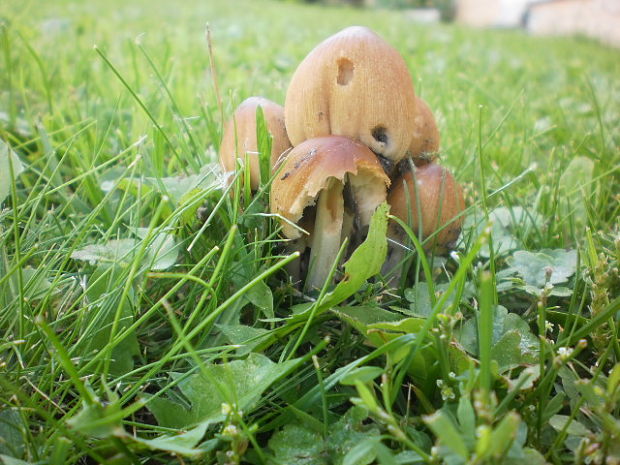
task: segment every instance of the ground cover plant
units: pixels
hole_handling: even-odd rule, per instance
[[[620,308],[619,148],[620,53],[583,39],[532,39],[517,31],[474,31],[451,25],[422,26],[409,23],[397,13],[242,0],[231,2],[26,2],[11,0],[0,5],[0,463],[263,463],[267,464],[564,463],[619,463],[620,348],[617,325]],[[285,267],[292,258],[279,241],[278,222],[268,215],[267,187],[252,196],[240,173],[227,185],[216,161],[224,121],[244,98],[257,94],[282,103],[292,71],[309,50],[322,39],[351,24],[369,25],[403,54],[419,94],[433,107],[442,135],[441,161],[465,187],[468,214],[457,249],[447,257],[426,256],[413,241],[406,277],[389,286],[379,273],[388,213],[381,207],[373,218],[368,238],[348,260],[348,282],[307,296],[288,281]],[[212,55],[205,37],[205,23],[210,28]]]

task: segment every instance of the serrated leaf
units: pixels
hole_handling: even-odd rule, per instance
[[[25,170],[19,158],[11,148],[11,147],[0,138],[0,204],[4,201],[11,191],[11,180],[16,178]],[[13,176],[11,179],[11,166]]]

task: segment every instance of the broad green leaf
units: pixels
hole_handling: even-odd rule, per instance
[[[281,463],[289,465],[328,465],[327,457],[324,457],[323,453],[325,446],[321,435],[294,424],[289,424],[280,431],[274,434],[269,441],[269,447],[274,453],[277,460]]]
[[[560,411],[564,406],[565,400],[567,396],[564,392],[560,392],[552,398],[546,402],[545,408],[543,412],[542,419],[545,424],[548,420]]]
[[[9,456],[0,454],[0,463],[3,465],[33,465],[29,462]]]
[[[393,322],[401,319],[401,315],[383,309],[379,307],[371,306],[350,306],[348,307],[336,307],[330,310],[342,320],[350,324],[363,335],[366,335],[369,325],[381,322]]]
[[[369,437],[364,439],[353,447],[346,455],[342,461],[342,465],[366,465],[372,463],[376,457],[375,449],[380,439],[379,437]]]
[[[387,250],[387,241],[386,237],[389,207],[387,203],[383,203],[377,209],[372,217],[367,238],[351,255],[350,259],[344,264],[344,276],[333,291],[327,295],[322,305],[323,308],[328,308],[339,304],[359,290],[366,280],[380,272],[382,266],[385,261]]]
[[[242,248],[236,251],[239,257],[240,257],[233,267],[231,273],[232,280],[236,287],[241,288],[262,270],[257,269],[257,263],[253,256],[247,253]],[[244,300],[257,307],[262,313],[265,318],[269,319],[274,318],[273,299],[273,295],[271,289],[265,282],[261,281],[251,288],[244,296]]]
[[[587,403],[590,408],[595,409],[604,405],[605,401],[604,391],[601,387],[595,386],[592,380],[586,379],[580,379],[574,382],[575,388],[579,391]]]
[[[491,231],[494,253],[496,256],[505,255],[523,246],[522,238],[526,237],[530,232],[539,228],[543,222],[541,216],[532,209],[528,209],[516,206],[518,207],[499,207],[490,212],[489,217],[491,224]],[[487,222],[485,217],[478,218],[478,224],[474,215],[466,217],[464,229],[476,228],[476,236],[480,235],[486,227]],[[486,245],[481,248],[480,255],[488,258],[490,255],[489,245]]]
[[[405,290],[404,295],[406,299],[410,302],[410,309],[413,315],[416,316],[426,318],[432,313],[432,308],[430,296],[429,294],[428,283],[424,282],[418,282],[413,286]]]
[[[136,248],[139,243],[136,239],[116,239],[108,241],[104,244],[94,244],[86,246],[72,253],[70,257],[77,260],[86,261],[93,265],[98,262],[107,263],[115,263],[127,265],[131,262],[136,251]]]
[[[354,384],[364,407],[368,408],[372,412],[379,412],[379,407],[373,391],[367,387],[364,383],[359,380],[355,380]]]
[[[348,454],[359,444],[366,441],[380,441],[379,431],[376,427],[363,425],[363,422],[369,413],[361,407],[353,407],[339,420],[328,428],[328,435],[324,438],[318,433],[311,431],[296,424],[288,424],[281,430],[275,433],[269,441],[269,446],[279,463],[290,465],[342,465]],[[363,454],[364,450],[353,453],[362,461],[356,463],[365,464],[371,463],[371,456]]]
[[[452,451],[463,459],[467,459],[469,455],[468,449],[464,439],[454,423],[450,417],[446,415],[447,414],[441,410],[439,410],[433,414],[423,418],[424,422],[430,427],[433,432],[438,438],[441,444]]]
[[[405,450],[397,454],[394,459],[398,465],[414,465],[423,464],[427,463],[420,455],[413,451],[409,450]]]
[[[168,233],[160,232],[152,237],[147,248],[149,268],[153,270],[164,270],[173,266],[176,262],[178,258],[180,246],[176,242],[174,236]],[[149,228],[136,228],[135,233],[141,239],[145,241],[149,233]]]
[[[517,251],[513,255],[510,264],[524,280],[526,284],[540,288],[544,287],[548,279],[551,284],[557,284],[566,282],[576,272],[577,260],[577,250],[549,249],[545,249],[538,252]]]
[[[556,414],[549,419],[549,423],[557,432],[562,431],[566,426],[566,431],[570,435],[578,436],[583,437],[591,434],[590,430],[581,423],[576,420],[572,419],[567,415],[562,415]]]
[[[94,404],[89,404],[83,403],[81,410],[67,421],[70,427],[78,431],[82,434],[99,438],[103,438],[114,435],[118,431],[122,431],[121,419],[117,416],[120,411],[120,405],[115,401],[104,404],[100,403]]]
[[[517,436],[518,431],[521,420],[518,414],[511,412],[505,416],[493,430],[490,437],[490,447],[488,451],[488,455],[496,460],[498,460],[509,450]]]
[[[538,349],[538,340],[532,333],[528,324],[517,314],[509,313],[507,309],[501,305],[496,307],[493,322],[493,331],[491,355],[498,362],[500,374],[520,364],[528,365],[535,362]],[[472,355],[478,355],[478,349],[476,318],[471,318],[464,323],[461,329],[457,331],[457,337],[461,345]]]
[[[24,449],[24,445],[23,425],[22,420],[17,410],[9,408],[0,410],[0,454],[4,454],[6,456],[17,457],[22,456]]]
[[[353,370],[342,378],[340,381],[341,384],[346,385],[355,385],[357,381],[362,383],[366,383],[371,381],[380,376],[384,373],[384,369],[380,367],[368,366],[364,366]]]
[[[135,194],[140,192],[144,195],[145,192],[155,191],[162,195],[167,195],[174,207],[178,206],[189,192],[197,189],[203,191],[218,190],[225,186],[220,166],[216,162],[205,166],[201,169],[199,174],[157,178],[151,177],[129,177],[125,178],[119,182],[119,188],[127,190]],[[113,186],[112,181],[106,181],[106,184],[101,186],[102,190],[109,191]]]
[[[264,391],[275,382],[281,379],[301,363],[301,359],[294,359],[278,364],[261,354],[251,353],[247,359],[234,361],[227,363],[206,365],[204,369],[180,381],[178,385],[181,391],[191,404],[191,409],[174,418],[174,412],[169,410],[179,408],[172,401],[164,399],[162,403],[154,399],[147,404],[148,408],[152,410],[161,426],[174,427],[183,427],[201,423],[215,423],[224,420],[222,409],[222,403],[235,404],[238,409],[247,412],[252,409],[261,397]],[[178,373],[172,376],[178,378]]]
[[[243,346],[238,350],[238,354],[246,354],[254,349],[258,345],[269,337],[270,331],[262,328],[256,328],[239,324],[235,325],[217,324],[217,328],[221,331],[230,344]]]
[[[206,452],[196,446],[204,436],[209,423],[203,423],[187,431],[180,434],[170,435],[161,435],[153,439],[145,439],[131,435],[125,435],[124,437],[131,441],[136,442],[154,450],[161,450],[187,457],[195,458]]]
[[[607,395],[611,395],[616,392],[620,384],[620,363],[616,363],[609,375],[607,386]]]
[[[465,396],[461,396],[457,408],[457,417],[461,432],[462,430],[463,435],[469,449],[473,449],[475,445],[476,415],[469,397]]]
[[[536,450],[531,448],[523,448],[523,456],[515,459],[516,458],[509,457],[505,458],[502,465],[521,465],[525,464],[530,465],[548,465],[549,462],[547,462],[542,454]]]
[[[11,191],[11,180],[16,178],[25,170],[20,160],[10,146],[0,139],[0,204],[4,201]],[[11,179],[11,166],[13,176]]]

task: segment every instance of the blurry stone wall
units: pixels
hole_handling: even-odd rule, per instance
[[[556,0],[531,4],[527,14],[526,28],[530,33],[538,35],[553,35],[582,34],[599,40],[610,45],[620,47],[620,0]]]

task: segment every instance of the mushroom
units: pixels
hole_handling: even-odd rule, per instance
[[[262,108],[267,128],[272,138],[271,153],[271,166],[273,167],[279,158],[291,145],[285,129],[283,107],[263,97],[250,97],[242,102],[235,111],[232,117],[226,124],[220,149],[220,161],[225,171],[234,171],[237,157],[244,159],[247,153],[250,165],[250,184],[253,191],[258,189],[260,182],[260,167],[258,153],[256,122],[256,116],[258,107]]]
[[[331,135],[342,135],[360,141],[382,158],[382,162],[392,165],[404,157],[411,143],[411,123],[416,116],[414,87],[405,62],[399,52],[367,27],[354,26],[345,29],[327,39],[314,48],[299,65],[292,77],[285,100],[285,123],[291,142],[296,145],[310,138]]]
[[[388,202],[391,207],[391,213],[411,226],[412,230],[422,240],[432,237],[431,241],[424,244],[424,248],[439,253],[443,253],[455,247],[463,222],[463,212],[465,205],[462,187],[457,183],[449,170],[435,163],[429,163],[406,173],[394,183],[388,197]],[[384,273],[393,268],[403,257],[403,247],[393,246],[390,252],[388,261],[384,267]],[[388,233],[393,242],[402,243],[407,237],[404,230],[396,223],[391,222]]]
[[[310,289],[322,287],[346,237],[354,244],[366,233],[371,217],[377,206],[386,200],[386,192],[390,182],[376,156],[363,144],[341,136],[327,136],[308,140],[298,145],[289,152],[277,176],[272,182],[270,200],[272,213],[280,216],[283,236],[293,241],[293,247],[301,251],[310,248],[306,288]],[[304,231],[298,226],[303,221],[307,233],[304,237]],[[300,270],[306,268],[302,263]]]
[[[413,121],[412,139],[409,147],[408,154],[413,160],[417,167],[432,161],[432,156],[439,150],[440,140],[440,136],[436,121],[430,108],[424,100],[416,95],[416,114]]]

